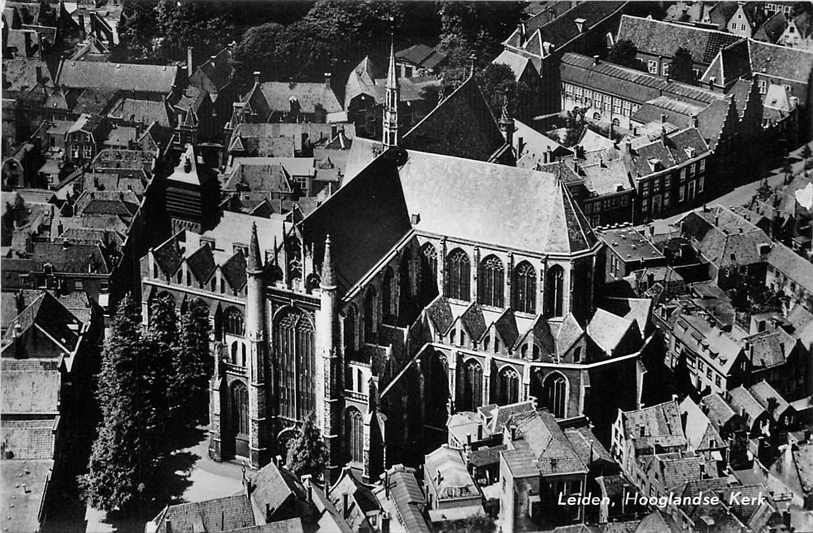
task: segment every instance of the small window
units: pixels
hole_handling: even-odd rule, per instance
[[[648,63],[648,70],[650,74],[657,74],[658,72],[658,62],[655,60],[649,60]]]

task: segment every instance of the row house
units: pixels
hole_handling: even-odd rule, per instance
[[[809,261],[781,243],[775,243],[767,255],[766,262],[767,267],[765,280],[766,285],[777,291],[782,291],[790,300],[791,304],[801,305],[809,310],[813,310],[813,266]]]
[[[626,2],[584,2],[578,4],[552,20],[544,12],[521,23],[503,43],[504,52],[499,56],[500,62],[508,64],[517,63],[523,58],[529,59],[540,76],[542,100],[538,104],[537,114],[546,114],[561,110],[557,96],[560,80],[558,63],[562,55],[569,52],[588,53],[597,50],[607,50],[612,47],[618,25],[623,13],[635,9],[634,3]]]

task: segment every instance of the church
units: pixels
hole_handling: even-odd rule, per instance
[[[641,355],[646,346],[645,322],[596,308],[602,245],[567,189],[553,174],[401,146],[398,129],[398,83],[391,51],[382,143],[358,142],[361,165],[328,200],[295,224],[275,214],[269,219],[225,212],[218,227],[199,236],[188,230],[154,249],[142,260],[142,291],[146,321],[150,299],[168,293],[175,301],[202,298],[212,311],[215,365],[210,394],[210,455],[217,460],[245,457],[255,469],[283,455],[304,419],[313,413],[330,453],[325,475],[334,480],[346,464],[371,481],[392,463],[420,464],[424,454],[446,440],[446,422],[453,413],[532,399],[560,419],[588,415],[599,435],[608,430],[617,409],[637,408],[645,372]]]

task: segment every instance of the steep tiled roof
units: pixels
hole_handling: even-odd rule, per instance
[[[430,530],[422,513],[425,503],[425,498],[421,487],[416,478],[414,469],[399,465],[395,465],[388,470],[389,489],[391,497],[394,501],[399,521],[408,532],[429,533]]]
[[[270,509],[274,511],[281,509],[286,502],[291,499],[305,500],[304,488],[298,479],[287,469],[278,467],[272,462],[251,475],[252,484],[256,487],[251,494],[251,499],[257,509]]]
[[[515,344],[519,335],[516,320],[513,313],[510,309],[506,309],[494,324],[497,331],[507,347],[511,349]]]
[[[39,68],[41,73],[47,80],[45,85],[53,86],[47,65],[44,61],[32,58],[22,58],[8,59],[4,58],[2,66],[3,78],[3,89],[4,93],[9,93],[17,91],[25,91],[33,88],[38,85],[37,74],[37,68]]]
[[[751,71],[755,74],[762,73],[766,75],[799,82],[806,85],[809,80],[810,73],[813,68],[813,52],[797,48],[791,48],[748,39],[751,64]]]
[[[241,252],[237,252],[223,264],[221,266],[222,275],[227,281],[232,289],[236,291],[241,290],[247,281],[246,274],[246,261],[245,257]]]
[[[293,189],[292,184],[285,170],[281,165],[273,164],[267,165],[237,165],[231,173],[223,186],[224,189],[231,190],[246,188],[251,191],[260,191],[278,193],[290,193]]]
[[[551,355],[556,353],[556,343],[551,330],[550,326],[545,318],[540,314],[536,319],[533,325],[523,336],[519,338],[514,349],[516,349],[522,344],[526,342],[531,342],[539,348],[541,354],[546,355]]]
[[[749,424],[751,424],[766,412],[765,408],[761,404],[751,393],[751,392],[742,385],[729,391],[729,403],[731,407],[737,411],[743,411]]]
[[[686,49],[691,53],[694,62],[709,64],[721,48],[740,39],[740,37],[728,33],[691,26],[677,24],[645,18],[623,15],[616,40],[631,40],[639,51],[656,56],[671,57],[680,46]]]
[[[584,335],[584,331],[578,321],[572,313],[569,313],[562,322],[556,335],[556,341],[557,355],[561,356],[568,350]]]
[[[479,490],[466,468],[466,464],[459,450],[444,445],[425,456],[425,465],[426,477],[436,484],[440,474],[440,483],[434,488],[438,498],[444,499],[463,497],[475,497],[479,495]]]
[[[217,268],[209,245],[204,245],[187,257],[187,266],[192,272],[199,283],[204,283],[208,281]]]
[[[404,136],[401,144],[404,148],[483,161],[487,161],[505,142],[497,124],[474,77],[470,77],[417,124]]]
[[[465,327],[471,337],[472,341],[476,342],[480,340],[486,331],[486,322],[481,308],[477,303],[472,303],[460,317],[461,322]]]
[[[153,521],[157,525],[156,533],[186,532],[201,531],[228,531],[255,525],[255,519],[249,499],[244,493],[200,502],[183,503],[166,507]]]
[[[419,214],[420,218],[414,226],[416,231],[487,243],[499,243],[503,246],[530,251],[567,254],[592,248],[597,241],[590,226],[564,186],[549,174],[471,160],[408,150],[405,164],[399,167],[391,160],[396,150],[377,158],[361,172],[351,179],[305,219],[303,226],[308,239],[318,248],[329,231],[337,251],[337,273],[341,282],[353,284],[388,250],[412,228],[410,214]],[[372,225],[381,228],[373,240],[365,229]],[[341,249],[356,251],[352,254],[341,253]]]
[[[153,251],[153,255],[155,260],[165,275],[170,276],[174,275],[182,263],[182,257],[178,242],[178,236],[174,236],[157,247]]]
[[[442,335],[446,333],[452,325],[454,320],[449,302],[444,296],[440,295],[426,308],[427,315],[434,325],[437,331]]]
[[[781,243],[775,243],[767,257],[768,264],[775,268],[810,292],[813,292],[813,268],[810,262],[806,260]]]
[[[432,69],[446,59],[446,55],[438,52],[433,48],[424,44],[416,44],[395,53],[397,59],[407,61],[425,68]]]
[[[178,67],[172,66],[133,64],[63,60],[59,68],[57,84],[67,88],[111,88],[137,92],[168,94],[178,78]]]
[[[13,453],[14,459],[52,459],[54,455],[55,434],[54,430],[55,423],[52,417],[46,419],[24,420],[15,420],[3,419],[0,423],[0,428],[2,432],[6,451]]]
[[[656,444],[663,446],[677,446],[685,444],[686,440],[682,428],[679,408],[677,402],[673,400],[637,410],[621,412],[626,437],[635,441],[635,449],[650,448]]]
[[[4,414],[12,415],[17,414],[26,414],[43,415],[47,414],[56,415],[59,410],[60,391],[62,386],[61,373],[57,370],[40,369],[38,370],[14,368],[12,359],[9,363],[7,358],[3,358],[2,375],[3,384],[2,391],[2,409]]]
[[[761,333],[747,338],[751,345],[750,362],[754,369],[763,369],[775,367],[784,364],[787,360],[797,343],[796,339],[782,328],[777,328],[774,330]]]
[[[551,413],[544,411],[532,411],[531,413],[516,416],[513,420],[517,427],[517,435],[522,441],[514,441],[515,446],[522,448],[520,442],[524,441],[536,461],[536,466],[540,475],[544,476],[548,475],[571,474],[585,472],[589,469],[583,462]]]
[[[754,398],[770,413],[775,420],[779,421],[780,417],[786,412],[790,405],[767,381],[763,380],[749,387],[749,391]]]
[[[272,111],[289,112],[291,99],[296,99],[299,103],[301,111],[305,113],[314,113],[318,106],[327,113],[342,111],[342,107],[333,90],[326,83],[278,82],[263,82],[260,87],[266,101]]]
[[[606,353],[611,354],[617,349],[619,344],[624,338],[635,322],[621,317],[600,308],[597,308],[587,327],[587,335]]]

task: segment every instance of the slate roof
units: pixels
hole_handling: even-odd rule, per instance
[[[592,57],[575,53],[564,53],[561,60],[561,81],[589,88],[643,104],[660,96],[671,96],[688,102],[705,106],[717,100],[724,100],[725,96],[704,88],[670,80],[631,68],[601,60],[597,65]]]
[[[606,353],[612,356],[621,342],[633,326],[634,322],[616,315],[598,307],[587,326],[587,335]]]
[[[797,48],[791,48],[748,39],[751,65],[751,71],[755,74],[761,73],[770,76],[798,82],[807,85],[809,80],[809,75],[813,67],[813,52]]]
[[[6,504],[3,525],[11,531],[36,531],[40,529],[39,515],[44,502],[45,491],[50,479],[54,462],[50,460],[8,460],[0,461],[0,472],[2,479],[0,486],[0,496],[4,503],[13,501],[14,508],[10,507],[11,503]]]
[[[460,451],[445,444],[424,457],[426,477],[433,485],[438,498],[443,500],[456,498],[475,497],[480,496],[480,491],[468,471]],[[437,481],[437,473],[441,472],[441,479],[439,485]]]
[[[583,462],[570,441],[560,427],[551,413],[547,411],[533,411],[526,414],[517,416],[512,419],[516,426],[517,439],[513,441],[515,447],[522,448],[524,443],[534,458],[539,475],[543,476],[582,473],[587,472],[588,468]]]
[[[628,2],[584,2],[566,11],[556,18],[549,21],[547,14],[543,13],[529,19],[525,23],[526,40],[531,42],[546,41],[559,48],[581,35],[575,22],[578,19],[584,19],[585,33],[588,33],[590,29],[625,7]],[[516,29],[503,44],[515,48],[522,47],[530,52],[542,53],[541,52],[520,42],[519,35]]]
[[[391,153],[377,158],[360,173],[348,181],[325,202],[305,218],[302,226],[307,239],[315,244],[319,261],[325,234],[330,232],[337,254],[337,273],[342,286],[347,290],[413,227],[410,214],[420,214],[420,219],[414,227],[415,231],[486,243],[498,243],[502,246],[535,252],[568,254],[591,248],[598,242],[585,218],[564,186],[550,174],[423,152],[408,151],[406,162],[398,168],[391,159]],[[380,228],[373,237],[369,235],[369,227]],[[341,252],[354,249],[354,253]]]
[[[293,190],[293,184],[285,169],[282,165],[275,164],[261,165],[245,165],[242,164],[235,166],[222,187],[227,190],[241,190],[244,188],[251,191],[258,191],[278,193],[291,193]]]
[[[388,470],[388,475],[390,496],[394,501],[398,519],[406,531],[420,533],[429,533],[430,530],[422,513],[425,505],[425,498],[419,482],[416,478],[414,469],[399,465],[395,465]]]
[[[438,52],[433,48],[424,44],[416,44],[395,53],[397,59],[409,62],[427,69],[432,69],[442,62],[446,59],[446,54]]]
[[[241,252],[237,252],[230,258],[226,262],[221,265],[221,271],[223,276],[227,281],[232,289],[239,292],[245,285],[247,281],[246,274],[246,261],[245,257]]]
[[[326,83],[285,82],[272,81],[261,83],[260,88],[271,110],[285,112],[290,111],[290,100],[294,97],[299,103],[302,113],[314,113],[318,105],[327,113],[339,112],[343,109],[333,90]]]
[[[201,531],[228,531],[255,525],[255,519],[249,499],[245,494],[237,494],[237,495],[197,502],[185,503],[168,506],[161,511],[153,520],[157,527],[155,533],[191,533]]]
[[[765,369],[775,367],[783,364],[786,362],[797,343],[796,339],[782,328],[776,328],[775,330],[763,332],[746,338],[751,345],[750,362],[753,369]]]
[[[1,406],[4,415],[57,415],[59,411],[60,392],[62,383],[60,370],[55,369],[42,369],[35,370],[27,368],[16,369],[12,359],[7,363],[8,358],[3,358],[2,369],[2,375],[3,385],[1,394],[2,400]]]
[[[488,161],[505,143],[496,121],[474,77],[470,77],[403,136],[401,144],[402,148],[484,161]],[[459,124],[466,124],[466,128],[461,128]]]
[[[20,333],[24,334],[35,326],[47,334],[58,343],[68,357],[75,348],[79,341],[78,331],[81,327],[81,322],[58,300],[48,292],[42,291],[30,304],[11,320],[9,324],[20,324]],[[5,336],[5,341],[12,341],[15,327],[10,327]],[[28,353],[28,357],[36,357],[36,353]]]
[[[776,421],[779,421],[782,415],[786,412],[790,405],[767,381],[763,380],[749,387],[749,391],[754,398],[767,410]],[[775,400],[774,409],[771,408],[771,400]]]
[[[305,500],[304,488],[299,480],[287,469],[278,467],[272,462],[250,476],[254,488],[251,494],[251,500],[257,508],[264,510],[268,508],[273,513],[282,508],[289,499]]]
[[[47,419],[19,420],[4,419],[0,421],[0,431],[2,431],[5,450],[14,454],[14,459],[52,459],[54,455],[55,433],[56,424],[54,418],[45,418]]]
[[[3,89],[4,93],[12,93],[16,91],[25,91],[33,88],[38,85],[37,78],[37,67],[39,67],[43,76],[47,79],[46,86],[53,87],[53,83],[46,63],[41,60],[33,58],[20,58],[8,59],[4,58],[2,63],[3,83]]]
[[[749,425],[753,425],[754,421],[767,412],[757,399],[743,386],[741,385],[728,391],[729,397],[729,403],[731,407],[737,411],[742,410]]]
[[[148,125],[155,123],[164,127],[170,127],[171,125],[168,109],[163,101],[122,97],[115,102],[108,113],[108,117],[119,119],[132,122],[138,122]]]
[[[636,410],[628,411],[621,411],[622,420],[626,438],[634,441],[635,449],[648,449],[657,444],[670,447],[685,445],[686,441],[682,428],[679,407],[675,400]]]
[[[517,324],[515,317],[511,309],[506,309],[494,323],[495,328],[499,334],[506,346],[510,349],[514,346],[519,336]]]
[[[681,403],[679,407],[683,424],[684,433],[690,450],[705,449],[711,447],[712,439],[718,446],[724,443],[715,427],[701,409],[688,395]]]
[[[166,276],[173,276],[182,263],[182,254],[178,242],[180,234],[172,237],[152,250],[154,259]]]
[[[813,268],[810,262],[806,260],[781,243],[775,243],[768,254],[767,261],[770,266],[778,270],[804,288],[807,292],[813,292]]]
[[[697,63],[710,64],[721,48],[741,38],[729,33],[692,26],[684,25],[627,15],[622,15],[616,40],[624,39],[632,41],[640,52],[663,57],[671,58],[679,47],[684,47],[691,53],[693,60]]]
[[[515,349],[525,342],[531,342],[539,348],[541,354],[548,355],[556,355],[556,343],[550,326],[547,320],[540,313],[534,322],[533,326],[518,339],[514,348]]]
[[[572,313],[568,313],[562,322],[556,335],[556,343],[557,355],[561,356],[567,351],[584,335],[584,331],[578,321]]]
[[[733,265],[747,265],[761,262],[760,245],[772,245],[770,237],[743,217],[722,206],[717,206],[707,211],[702,210],[691,212],[682,219],[681,224],[682,232],[696,243],[698,251],[704,259],[718,267]]]
[[[517,80],[521,78],[530,63],[534,73],[538,74],[538,73],[529,58],[506,49],[501,52],[492,62],[492,64],[503,64],[509,67]]]
[[[200,88],[210,95],[213,101],[216,101],[218,94],[231,83],[234,74],[234,70],[232,61],[233,57],[233,50],[231,46],[227,46],[212,58],[210,58],[197,67],[190,78],[190,84]]]
[[[438,295],[426,309],[427,316],[432,322],[438,332],[442,335],[446,333],[452,326],[454,319],[448,299],[441,295]]]
[[[60,65],[57,80],[58,85],[68,88],[108,88],[147,93],[169,94],[173,85],[178,81],[178,66],[152,65],[64,60]]]
[[[206,283],[214,273],[216,269],[216,265],[210,247],[205,244],[186,257],[187,266],[200,284]]]
[[[473,342],[477,342],[482,338],[486,331],[487,327],[481,307],[476,302],[472,302],[460,317],[459,319],[469,334]]]
[[[776,42],[785,30],[787,26],[787,20],[784,14],[780,11],[778,11],[765,20],[763,24],[754,32],[753,36],[755,40],[767,41],[772,43]]]

